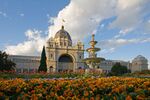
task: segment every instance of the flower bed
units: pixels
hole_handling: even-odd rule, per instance
[[[53,100],[71,100],[69,99],[77,100],[82,99],[82,100],[86,99],[95,100],[105,99],[103,100],[110,99],[125,100],[125,99],[129,100],[134,99],[146,99],[150,98],[150,79],[146,78],[130,78],[112,77],[108,77],[106,78],[89,78],[83,79],[69,80],[65,79],[53,80],[48,80],[34,79],[28,80],[18,79],[8,80],[0,79],[0,99],[10,99],[27,100],[31,99],[35,100],[40,99],[40,100],[44,99]]]

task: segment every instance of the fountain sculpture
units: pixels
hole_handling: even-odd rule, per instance
[[[84,62],[88,65],[88,67],[87,71],[91,70],[95,70],[98,69],[101,61],[105,59],[104,58],[98,57],[97,56],[96,52],[100,51],[100,48],[95,47],[95,46],[97,43],[97,41],[95,41],[94,36],[96,35],[92,34],[92,39],[89,44],[90,44],[91,47],[86,49],[86,50],[89,54],[89,57],[85,59],[84,58]]]

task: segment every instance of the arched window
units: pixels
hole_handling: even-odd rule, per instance
[[[82,56],[80,54],[79,58],[82,59]]]
[[[50,66],[49,68],[49,72],[53,72],[53,66]]]
[[[64,42],[64,46],[66,46],[66,42]]]
[[[50,54],[50,57],[53,58],[53,54]]]

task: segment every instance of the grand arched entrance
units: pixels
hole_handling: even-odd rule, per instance
[[[73,62],[73,58],[68,54],[64,54],[60,56],[58,60],[58,67],[57,65],[58,69],[58,72],[65,71],[73,71],[73,66],[74,66]]]

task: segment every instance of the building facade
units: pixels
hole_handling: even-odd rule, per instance
[[[16,72],[18,73],[33,72],[37,72],[38,70],[38,68],[40,64],[40,57],[36,56],[28,56],[14,55],[9,55],[8,58],[9,59],[15,63],[16,65]]]
[[[74,45],[73,46],[72,41],[71,37],[67,31],[66,32],[63,25],[62,28],[55,34],[54,38],[52,37],[47,41],[46,50],[47,62],[48,72],[49,72],[53,71],[52,72],[69,71],[74,71],[79,68],[84,66],[83,60],[84,58],[84,47],[83,43],[79,42],[78,41],[76,45]]]
[[[100,67],[104,73],[108,73],[111,72],[111,69],[115,63],[119,63],[123,66],[126,66],[129,70],[131,67],[131,65],[129,61],[115,60],[105,60],[100,63]]]
[[[118,60],[107,60],[101,61],[100,66],[99,64],[99,68],[105,73],[109,73],[110,72],[113,65],[118,62],[122,65],[127,67],[127,68],[131,70],[132,73],[137,71],[148,70],[148,60],[144,57],[140,55],[138,56],[131,61],[133,62]],[[40,57],[34,56],[21,56],[15,55],[11,55],[10,54],[9,59],[16,63],[16,72],[20,73],[27,72],[37,72],[38,68],[40,64]],[[63,55],[59,54],[60,55],[62,56],[59,56],[58,57],[58,61],[50,60],[48,63],[48,60],[47,59],[48,67],[47,65],[48,69],[49,67],[48,72],[52,72],[69,71],[74,71],[79,68],[84,68],[85,66],[82,62],[80,63],[75,63],[73,67],[73,64],[69,62],[63,62],[63,59],[65,59],[65,61],[71,61],[66,58],[72,58],[67,54],[65,52],[65,56],[64,56],[62,51],[62,54]],[[56,64],[57,65],[56,62],[61,64],[60,65],[60,66],[53,66]],[[62,64],[65,63],[64,65]],[[54,61],[54,63],[52,62]],[[51,67],[52,66],[54,67]],[[67,66],[69,67],[66,67]],[[70,67],[72,68],[69,68]]]
[[[140,55],[137,56],[137,57],[132,60],[131,72],[140,71],[144,70],[148,70],[148,61],[144,56]]]

